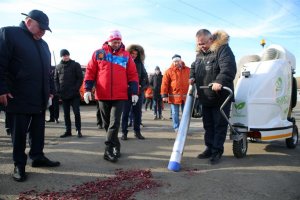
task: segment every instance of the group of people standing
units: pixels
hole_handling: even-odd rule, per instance
[[[196,35],[197,57],[189,69],[177,53],[172,58],[172,63],[169,69],[162,76],[159,67],[155,67],[155,73],[149,81],[144,65],[145,54],[144,49],[139,45],[131,45],[126,49],[122,41],[122,34],[116,30],[110,32],[108,38],[101,47],[93,52],[92,57],[87,66],[85,75],[83,78],[80,65],[69,58],[70,52],[64,48],[61,52],[62,61],[56,67],[52,81],[50,75],[51,55],[47,44],[42,38],[46,30],[51,31],[49,27],[49,19],[45,13],[39,10],[31,10],[26,16],[25,20],[21,22],[20,27],[4,27],[0,29],[0,104],[6,107],[13,146],[14,171],[13,175],[14,181],[26,181],[25,167],[27,162],[27,157],[25,153],[27,132],[29,134],[30,146],[29,156],[32,160],[32,167],[55,167],[61,164],[57,161],[52,161],[43,154],[45,131],[45,112],[56,92],[63,101],[64,116],[66,131],[61,137],[71,136],[70,107],[72,105],[75,116],[75,124],[78,137],[82,137],[79,105],[80,101],[79,90],[83,80],[85,86],[84,99],[87,104],[92,100],[92,89],[95,88],[95,99],[98,103],[99,111],[106,134],[104,159],[111,162],[116,162],[121,156],[121,146],[118,136],[120,125],[122,130],[122,139],[126,141],[128,132],[128,113],[132,110],[134,122],[134,133],[136,138],[145,139],[140,130],[142,101],[145,88],[148,84],[153,88],[153,101],[154,119],[162,119],[162,101],[170,103],[172,112],[173,127],[176,133],[180,124],[179,115],[179,109],[183,109],[189,84],[194,84],[198,86],[212,84],[211,90],[199,90],[198,95],[203,107],[203,120],[205,132],[205,140],[206,150],[198,155],[199,159],[209,158],[212,164],[218,163],[224,151],[223,145],[226,137],[228,123],[222,118],[219,108],[226,95],[222,90],[223,85],[232,88],[236,70],[235,58],[228,44],[229,36],[224,32],[218,32],[211,34],[207,29],[200,29]],[[230,104],[224,110],[226,115],[229,115]],[[49,120],[58,120],[57,116]]]

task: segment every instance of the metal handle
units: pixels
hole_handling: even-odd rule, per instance
[[[222,115],[228,123],[231,131],[236,134],[238,134],[233,127],[228,118],[224,112],[223,109],[227,104],[233,95],[233,91],[228,87],[224,86],[222,86],[222,90],[223,89],[229,92],[229,94],[223,103],[220,108],[220,111]],[[207,85],[209,86],[201,86],[198,88],[203,89],[208,89],[212,88],[212,84]]]

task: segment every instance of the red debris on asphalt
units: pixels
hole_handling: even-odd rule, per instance
[[[196,169],[189,169],[187,168],[182,170],[188,174],[185,175],[192,176],[198,175],[196,174],[199,173],[199,169],[194,168]]]
[[[54,192],[56,191],[45,191],[40,193],[35,190],[26,191],[19,194],[19,200],[73,200],[90,199],[113,200],[124,200],[133,199],[132,196],[137,192],[144,190],[150,190],[157,187],[161,187],[161,184],[154,180],[152,174],[150,170],[131,170],[125,171],[121,169],[115,170],[115,177],[108,178],[104,180],[97,179],[96,181],[87,182],[77,186],[72,186],[70,190]]]

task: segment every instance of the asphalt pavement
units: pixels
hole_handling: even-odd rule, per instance
[[[225,145],[225,151],[220,164],[212,165],[206,160],[199,160],[196,156],[204,150],[203,126],[201,119],[192,119],[181,164],[182,168],[179,172],[171,172],[167,168],[176,135],[172,128],[169,109],[168,105],[163,112],[165,120],[153,120],[152,111],[143,111],[143,126],[141,130],[146,139],[141,141],[134,137],[132,128],[129,128],[128,141],[121,141],[121,157],[117,163],[111,163],[103,160],[105,133],[103,129],[98,129],[96,125],[96,105],[82,105],[81,110],[83,138],[77,138],[75,134],[75,128],[73,123],[73,137],[64,138],[59,137],[64,131],[63,114],[61,108],[60,117],[60,123],[46,123],[45,155],[53,160],[61,161],[61,166],[56,168],[32,168],[30,158],[26,167],[28,175],[26,182],[15,182],[11,177],[13,168],[11,140],[6,134],[4,128],[3,113],[0,114],[0,199],[114,199],[135,199],[146,200],[158,199],[225,200],[255,200],[259,199],[270,200],[300,200],[300,145],[295,149],[287,149],[284,139],[272,142],[259,142],[249,143],[247,157],[240,159],[234,158],[232,150],[232,141],[227,138]],[[300,122],[300,106],[297,106],[294,113],[299,128]],[[75,117],[71,115],[73,122]],[[27,146],[26,152],[30,151]]]

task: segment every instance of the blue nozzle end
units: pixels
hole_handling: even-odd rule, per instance
[[[169,161],[168,168],[169,170],[177,172],[181,169],[179,168],[181,168],[180,163],[172,161],[170,163]]]

